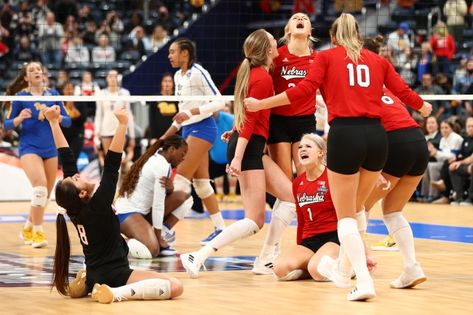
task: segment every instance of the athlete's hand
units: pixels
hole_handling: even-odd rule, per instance
[[[241,160],[234,157],[229,165],[227,163],[227,168],[226,170],[228,174],[234,177],[237,177],[241,172]]]
[[[261,108],[262,110],[261,101],[252,97],[248,97],[250,98],[245,98],[243,104],[244,102],[245,109],[250,112],[255,112],[260,110]]]
[[[27,108],[26,108],[22,110],[18,116],[21,120],[22,121],[26,119],[28,119],[32,117],[32,114],[31,109]]]
[[[455,171],[458,170],[459,166],[460,168],[461,162],[459,161],[454,161],[456,162],[452,162],[449,166],[449,170],[451,171]]]
[[[429,103],[424,101],[423,105],[422,106],[419,111],[420,113],[423,117],[429,117],[432,111],[432,105]]]
[[[366,258],[367,267],[370,273],[372,273],[376,270],[377,266],[377,263],[371,255],[367,255]]]
[[[119,123],[123,125],[127,125],[128,123],[128,112],[125,106],[121,107],[117,107],[114,112],[115,117],[118,119]]]
[[[164,187],[166,191],[166,195],[167,195],[171,194],[174,190],[173,182],[170,177],[163,176],[160,178],[160,182],[162,186],[163,187]]]
[[[225,131],[221,136],[221,140],[226,143],[228,143],[231,136],[233,132],[233,130],[228,130],[230,131]]]
[[[191,111],[189,110],[184,110],[178,113],[174,116],[173,120],[180,124],[181,124],[185,121],[189,119],[192,115]]]
[[[54,122],[58,122],[59,120],[60,114],[61,114],[59,106],[55,105],[54,105],[50,107],[49,107],[43,111],[43,114],[48,121],[52,123]]]

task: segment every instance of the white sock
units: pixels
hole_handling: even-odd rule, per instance
[[[226,226],[222,215],[220,211],[218,213],[210,215],[210,217],[216,228],[216,229],[221,230],[225,229]]]
[[[41,225],[33,225],[33,233],[39,232],[43,232],[43,226]]]
[[[208,243],[209,246],[217,250],[239,239],[247,237],[257,233],[260,230],[257,224],[252,220],[248,218],[243,219],[238,221],[225,228],[218,236]]]
[[[286,228],[291,222],[295,215],[295,204],[291,202],[278,201],[273,208],[269,230],[266,237],[260,256],[263,256],[274,253],[275,248],[280,242],[282,238],[283,233]]]
[[[32,222],[28,219],[27,220],[25,223],[24,228],[25,230],[28,229],[32,228],[33,226]]]
[[[364,245],[361,237],[357,227],[357,222],[355,219],[347,217],[349,218],[344,218],[338,221],[338,234],[341,245],[343,247],[345,254],[348,258],[355,271],[357,278],[357,283],[364,283],[372,280],[367,267],[366,263],[366,259]]]
[[[208,244],[207,244],[198,250],[196,254],[200,259],[202,263],[205,262],[205,261],[207,258],[215,253],[216,249],[211,246]]]
[[[340,244],[338,260],[338,270],[343,276],[348,277],[351,275],[352,270],[352,266],[350,261],[347,256],[343,246],[344,245]]]
[[[123,286],[116,288],[111,288],[114,295],[114,301],[121,301],[122,299],[137,300],[163,300],[171,298],[171,284],[170,280],[157,278],[143,280]]]
[[[408,222],[402,214],[401,212],[395,212],[383,216],[384,222],[389,232],[392,236],[396,242],[399,248],[404,262],[404,266],[408,268],[412,266],[416,263],[416,259],[414,241],[412,230]]]

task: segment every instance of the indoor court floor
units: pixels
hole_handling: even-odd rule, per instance
[[[310,280],[286,282],[278,282],[271,276],[256,276],[251,273],[252,263],[259,251],[268,227],[252,237],[237,242],[221,250],[205,264],[207,271],[201,271],[199,279],[189,279],[177,257],[148,260],[129,260],[133,268],[148,268],[163,272],[167,272],[183,281],[185,294],[175,300],[165,301],[128,301],[104,305],[97,303],[90,298],[74,299],[63,297],[49,287],[55,243],[55,205],[52,201],[47,209],[45,229],[49,244],[45,249],[33,249],[24,245],[18,237],[28,206],[28,202],[0,202],[0,296],[1,314],[187,314],[361,314],[365,315],[378,314],[471,314],[473,307],[473,207],[423,204],[409,204],[405,209],[406,216],[412,225],[416,241],[417,257],[429,280],[413,289],[399,290],[389,288],[389,283],[400,275],[402,263],[399,252],[372,252],[379,265],[374,274],[377,297],[369,302],[347,302],[346,297],[347,289],[337,289],[330,283],[317,283]],[[207,217],[195,216],[187,219],[177,225],[177,251],[183,253],[200,248],[199,241],[211,232],[212,224]],[[379,241],[386,232],[377,206],[371,217],[367,239],[368,244]],[[73,225],[68,225],[72,242],[71,275],[82,267],[81,248]],[[227,225],[244,215],[240,204],[221,203]],[[295,244],[296,228],[294,223],[285,231],[282,249]],[[270,216],[268,210],[267,223]]]

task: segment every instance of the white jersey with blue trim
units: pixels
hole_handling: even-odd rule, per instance
[[[167,160],[157,151],[153,156],[150,157],[142,167],[139,178],[134,190],[131,194],[124,197],[122,196],[116,199],[115,204],[116,214],[122,214],[136,212],[146,215],[152,210],[153,223],[157,225],[163,222],[155,222],[155,216],[161,218],[164,213],[164,209],[166,193],[165,189],[160,182],[160,177],[171,177],[171,166]]]
[[[214,83],[208,71],[198,64],[193,64],[192,67],[183,74],[181,69],[176,72],[174,76],[175,90],[175,96],[196,96],[217,95],[221,95]],[[203,120],[211,116],[213,112],[217,111],[224,107],[225,105],[224,101],[214,101],[210,102],[198,101],[181,101],[179,104],[180,111],[187,110],[194,108],[199,107],[201,114],[197,115],[193,115],[190,119],[182,123],[183,126],[193,124]]]

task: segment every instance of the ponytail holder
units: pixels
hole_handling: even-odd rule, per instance
[[[60,215],[59,214],[63,215],[63,216],[67,214],[67,210],[59,206],[58,207],[56,210],[56,215]]]
[[[251,58],[247,57],[244,58],[247,59],[251,64]]]

